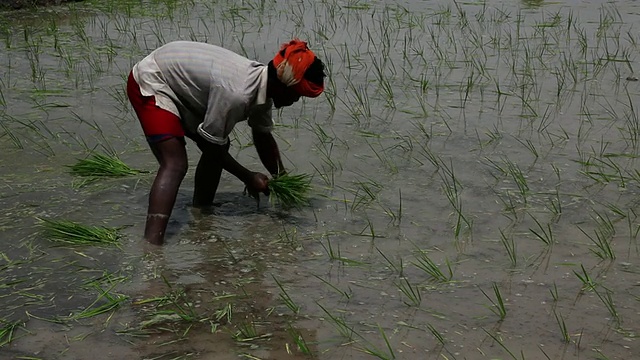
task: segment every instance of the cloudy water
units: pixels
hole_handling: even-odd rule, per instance
[[[196,0],[87,2],[0,13],[0,230],[0,357],[11,359],[377,359],[640,359],[638,336],[640,286],[638,201],[640,176],[637,159],[640,142],[637,21],[640,7],[635,1],[499,2],[232,1],[206,2]],[[225,173],[211,210],[190,207],[198,148],[188,141],[190,169],[180,189],[164,247],[148,245],[142,239],[149,190],[157,167],[124,89],[131,66],[159,46],[173,40],[197,40],[219,45],[266,64],[283,42],[298,36],[326,63],[325,94],[274,112],[275,135],[290,173],[313,175],[311,203],[299,210],[285,210],[263,197],[259,206],[243,193],[243,183]],[[117,245],[74,245],[52,241],[43,231],[43,220],[65,221],[117,230]],[[72,175],[69,167],[95,153],[113,154],[140,174],[92,181]],[[264,172],[245,123],[239,123],[233,132],[231,153],[251,170]]]

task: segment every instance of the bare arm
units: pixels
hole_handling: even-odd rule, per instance
[[[280,153],[276,142],[272,134],[268,132],[260,132],[252,130],[253,141],[261,161],[261,162],[273,177],[286,171],[281,159]]]

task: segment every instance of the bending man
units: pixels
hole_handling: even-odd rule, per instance
[[[169,43],[157,49],[135,65],[128,78],[127,94],[141,124],[148,143],[160,166],[150,191],[144,238],[152,244],[162,244],[170,215],[174,206],[179,187],[187,171],[188,163],[184,136],[194,141],[202,153],[196,169],[193,205],[198,207],[211,206],[219,184],[222,170],[226,170],[244,183],[250,194],[257,197],[260,192],[268,194],[268,176],[248,170],[229,154],[229,135],[237,123],[246,120],[252,131],[253,142],[263,165],[273,177],[284,170],[277,144],[271,133],[273,126],[271,109],[292,105],[302,96],[317,97],[323,92],[324,65],[302,40],[293,40],[282,46],[272,61],[266,65],[246,58],[224,48],[200,42],[178,41]]]

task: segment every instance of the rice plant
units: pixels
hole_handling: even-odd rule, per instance
[[[255,321],[249,320],[251,321],[246,321],[241,323],[236,326],[237,330],[232,336],[235,341],[242,342],[247,342],[260,339],[267,338],[272,335],[268,333],[264,334],[259,334]]]
[[[349,286],[347,290],[343,290],[332,284],[328,281],[324,279],[319,276],[314,274],[313,276],[317,278],[317,279],[321,281],[343,297],[347,299],[347,300],[352,298],[353,292],[351,288]]]
[[[581,281],[583,285],[581,289],[581,292],[594,290],[597,284],[591,277],[587,272],[583,265],[581,263],[581,268],[582,272],[580,273],[574,270],[573,272],[576,276]]]
[[[309,203],[309,196],[308,194],[311,189],[310,181],[312,177],[308,174],[300,174],[296,175],[284,174],[269,180],[268,185],[270,196],[270,200],[273,204],[275,200],[285,208],[299,208]]]
[[[233,307],[232,303],[227,303],[225,306],[219,309],[214,312],[216,322],[217,321],[219,321],[224,318],[229,323],[231,322],[233,313]]]
[[[430,332],[436,339],[441,345],[445,346],[446,344],[446,340],[440,331],[437,330],[433,325],[429,324],[427,324],[427,327]]]
[[[413,306],[418,307],[420,306],[422,300],[422,296],[419,287],[410,283],[408,279],[402,278],[399,282],[395,284],[398,289],[402,292],[408,300],[405,300],[404,303],[409,306]]]
[[[489,308],[494,314],[498,315],[501,321],[506,317],[507,311],[505,305],[504,299],[496,283],[493,283],[493,287],[494,293],[496,300],[494,300],[481,289],[480,289],[483,294],[492,304]]]
[[[523,352],[521,350],[521,358],[516,357],[514,353],[508,348],[500,338],[500,337],[489,332],[485,329],[483,328],[482,330],[497,343],[510,355],[513,360],[525,360],[525,357]]]
[[[353,340],[354,335],[358,335],[357,334],[354,329],[349,325],[347,323],[343,316],[337,316],[332,313],[318,302],[315,303],[323,310],[323,312],[327,315],[328,319],[333,325],[340,334],[341,336],[350,341]]]
[[[388,360],[395,359],[396,357],[395,353],[385,332],[379,324],[377,326],[386,346],[386,351],[381,349],[370,343],[366,346],[364,346],[361,350],[365,353],[383,360]]]
[[[102,289],[98,284],[94,284],[94,288],[98,291],[98,297],[88,306],[82,310],[71,315],[69,319],[76,320],[89,318],[112,311],[118,308],[122,303],[129,299],[126,295],[110,293],[111,291],[117,284],[112,285],[109,289]],[[103,304],[98,305],[99,301]]]
[[[287,292],[283,285],[277,280],[275,276],[271,275],[278,286],[280,288],[281,292],[279,295],[280,298],[284,303],[294,314],[298,314],[300,310],[300,306],[296,304]]]
[[[0,348],[10,343],[15,339],[14,335],[16,328],[21,327],[21,322],[17,321],[7,321],[0,318]]]
[[[447,258],[445,262],[446,268],[446,273],[428,256],[426,252],[422,250],[418,250],[418,256],[415,263],[413,261],[413,265],[422,270],[431,277],[432,281],[440,283],[445,283],[451,281],[453,275],[453,271],[450,263]]]
[[[602,286],[604,289],[604,293],[602,293],[595,288],[593,289],[597,296],[598,296],[609,312],[613,321],[614,321],[617,326],[620,326],[621,322],[621,317],[613,300],[612,295],[612,291]]]
[[[554,311],[554,314],[559,327],[561,332],[563,341],[566,343],[570,343],[571,341],[570,335],[567,328],[566,324],[562,315]]]
[[[78,160],[76,164],[69,166],[71,174],[78,176],[94,178],[99,177],[121,177],[135,175],[146,172],[141,170],[133,169],[123,162],[117,157],[113,155],[109,155],[98,153],[92,153],[87,158]]]
[[[119,240],[121,236],[119,229],[100,226],[95,226],[87,225],[67,220],[38,219],[43,230],[43,235],[53,241],[63,245],[112,245],[119,246]]]
[[[297,347],[299,351],[306,355],[311,355],[312,353],[310,348],[306,341],[300,332],[296,329],[289,325],[287,331],[292,338]]]
[[[189,297],[184,289],[174,289],[163,275],[163,282],[169,287],[169,291],[161,296],[135,301],[132,305],[137,305],[154,304],[149,318],[140,324],[140,328],[144,329],[156,325],[166,323],[178,323],[180,322],[190,324],[201,322],[209,320],[197,312],[194,304],[194,300]],[[224,317],[231,318],[231,311],[230,307],[226,307],[221,311],[216,311],[217,321]],[[184,335],[191,328],[191,324],[183,334]]]
[[[517,265],[517,248],[512,235],[507,236],[502,229],[499,229],[501,242],[506,251],[511,263],[511,266],[514,267]]]

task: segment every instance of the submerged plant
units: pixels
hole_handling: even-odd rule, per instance
[[[82,310],[71,315],[70,319],[76,320],[90,318],[102,314],[110,312],[120,307],[122,303],[129,298],[125,295],[110,292],[117,284],[113,284],[110,288],[105,290],[98,284],[93,284],[93,286],[98,293],[98,297],[88,306]],[[98,305],[101,301],[102,304]]]
[[[287,331],[292,338],[297,347],[299,351],[306,355],[311,355],[312,353],[310,348],[306,341],[300,332],[296,329],[289,325],[289,327]]]
[[[310,181],[312,177],[308,174],[302,174],[294,175],[284,174],[270,180],[268,184],[270,195],[270,200],[273,202],[275,198],[284,208],[298,208],[308,203],[309,199],[308,194],[311,189]]]
[[[21,326],[21,324],[18,320],[13,322],[2,319],[0,319],[0,347],[1,347],[10,343],[15,339],[14,335],[15,329]]]
[[[39,219],[45,236],[51,240],[62,244],[73,245],[118,245],[120,236],[118,229],[99,226],[84,225],[79,223],[67,220],[61,220]]]

